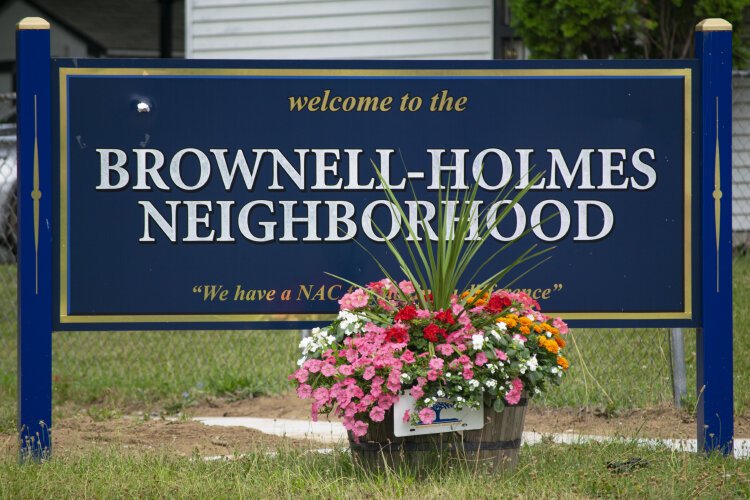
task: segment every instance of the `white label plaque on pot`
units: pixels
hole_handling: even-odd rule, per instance
[[[421,423],[415,425],[409,422],[403,422],[403,416],[407,410],[412,415],[415,411],[415,399],[407,394],[400,396],[394,407],[394,436],[400,437],[441,433],[446,432],[481,429],[484,424],[483,407],[477,410],[469,409],[456,410],[452,401],[444,398],[439,398],[431,407],[435,413],[435,420],[429,424]]]

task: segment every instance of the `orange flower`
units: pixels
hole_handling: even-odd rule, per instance
[[[530,334],[530,330],[528,326],[521,326],[519,330],[524,335],[528,335]]]
[[[466,303],[470,305],[481,306],[486,304],[489,297],[489,292],[482,293],[476,292],[473,296],[469,297],[470,293],[469,291],[464,291],[461,295],[462,299],[466,298]]]
[[[540,333],[542,332],[542,328],[541,326],[537,324],[538,325],[534,325],[533,329],[535,333]]]
[[[562,356],[558,356],[557,359],[557,363],[563,370],[567,370],[569,367],[569,363],[567,359]]]
[[[553,337],[558,346],[562,348],[566,346],[566,342],[559,333],[554,335],[553,336]]]
[[[532,324],[532,322],[528,317],[524,316],[523,316],[519,318],[519,322],[524,326],[528,326]]]
[[[548,351],[554,354],[557,354],[559,350],[559,347],[555,341],[544,337],[539,337],[539,344],[543,347]]]

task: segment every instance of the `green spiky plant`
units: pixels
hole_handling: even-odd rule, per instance
[[[541,171],[512,197],[509,202],[490,220],[488,210],[493,204],[506,198],[518,185],[509,184],[497,194],[496,198],[476,215],[473,209],[479,186],[477,182],[460,197],[457,189],[452,198],[450,189],[444,190],[439,182],[437,210],[437,241],[433,244],[427,231],[423,243],[410,223],[400,224],[400,234],[405,242],[406,252],[399,250],[386,236],[380,227],[373,221],[373,226],[397,262],[402,273],[413,284],[419,305],[423,309],[435,311],[450,308],[452,298],[480,250],[490,238],[491,234],[542,176]],[[499,254],[519,241],[537,226],[531,226],[516,238],[502,245],[480,264],[466,281],[469,285],[467,298],[459,298],[459,302],[465,309],[469,298],[493,291],[501,280],[520,265],[532,261],[536,262],[502,286],[508,287],[548,259],[540,258],[554,247],[538,250],[536,244],[531,245],[512,261],[478,283],[473,283],[483,269],[490,265]],[[402,221],[408,221],[404,207],[373,161],[374,169],[383,187],[387,199]],[[369,250],[355,240],[372,258],[384,275],[393,285],[393,289],[406,301],[412,300],[397,286],[398,280]],[[387,299],[364,286],[332,274],[326,273],[383,300]],[[412,196],[416,204],[419,220],[423,228],[427,226],[418,197],[410,183]],[[458,216],[447,217],[444,206],[452,201],[457,208]],[[476,217],[479,221],[477,234],[472,239],[472,222]],[[540,224],[559,214],[554,214],[542,220]]]

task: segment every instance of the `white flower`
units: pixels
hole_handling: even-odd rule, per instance
[[[472,379],[468,381],[468,385],[469,385],[471,389],[475,389],[479,387],[480,386],[480,382],[475,379]]]
[[[492,388],[496,387],[497,383],[494,379],[488,379],[485,383],[485,384],[488,388]]]
[[[507,331],[507,326],[504,322],[500,322],[495,325],[495,328],[501,332],[501,333]]]
[[[551,338],[552,336],[553,335],[549,332],[546,332],[546,336],[547,338]]]
[[[364,325],[367,321],[365,317],[348,311],[340,311],[338,315],[338,319],[341,320],[339,324],[339,330],[347,336],[359,331],[361,331]]]
[[[446,372],[445,375],[446,378],[449,378],[453,375],[449,372]]]
[[[476,334],[472,335],[472,345],[473,349],[478,351],[482,349],[484,345],[485,339],[484,335],[480,333],[481,334]]]
[[[538,361],[536,357],[536,355],[534,355],[527,361],[526,366],[528,366],[529,370],[533,372],[538,368]]]
[[[495,373],[497,369],[495,365],[493,364],[488,364],[487,367],[491,374],[493,374]]]
[[[535,394],[540,394],[543,392],[537,387],[535,387],[534,390]]]
[[[458,395],[456,399],[458,402],[462,402],[466,400],[463,397],[459,396]]]
[[[437,391],[437,396],[440,397],[444,397],[445,395],[444,391],[440,390]]]
[[[530,314],[525,317],[531,321],[534,321],[535,319],[534,315]]]
[[[455,387],[456,391],[461,391],[462,389],[462,387],[461,386],[457,386]]]
[[[552,374],[557,374],[559,371],[560,370],[556,367],[552,367],[550,371],[551,371]]]
[[[400,376],[401,380],[405,382],[409,382],[411,378],[411,376],[407,373],[402,373]]]

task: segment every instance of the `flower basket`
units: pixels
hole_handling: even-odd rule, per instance
[[[297,394],[310,400],[313,420],[320,413],[336,413],[349,433],[353,459],[367,469],[406,466],[417,469],[445,456],[462,458],[495,472],[512,468],[517,462],[527,399],[543,392],[550,386],[559,384],[569,363],[563,355],[567,326],[561,319],[544,316],[536,300],[522,292],[497,288],[512,269],[541,257],[552,248],[536,250],[535,246],[512,255],[502,266],[490,265],[493,258],[517,240],[499,245],[483,263],[474,260],[483,244],[493,240],[492,232],[542,174],[537,174],[534,180],[515,187],[518,191],[512,198],[494,205],[495,210],[479,210],[474,203],[479,184],[466,191],[460,204],[458,192],[438,191],[437,213],[428,216],[420,212],[418,199],[413,200],[422,226],[436,214],[436,237],[422,239],[410,223],[400,230],[404,245],[400,248],[384,236],[383,241],[406,279],[400,281],[371,254],[386,277],[365,286],[331,275],[353,286],[340,300],[340,316],[329,325],[315,330],[299,344],[303,355],[298,361],[299,369],[289,376],[297,381]],[[407,222],[406,209],[375,167],[391,207]],[[510,187],[497,195],[500,200],[514,190]],[[483,426],[480,416],[476,411],[483,409],[486,420]],[[449,407],[452,417],[441,417]]]
[[[435,467],[446,459],[455,460],[488,472],[497,473],[514,469],[517,465],[527,406],[527,399],[524,395],[516,405],[506,407],[503,412],[498,413],[485,406],[485,426],[480,430],[402,437],[395,437],[393,431],[393,411],[389,410],[383,422],[371,423],[366,434],[358,440],[349,431],[349,443],[353,461],[365,470],[394,470],[403,467],[413,470]]]
[[[299,397],[312,399],[312,414],[335,412],[348,431],[354,460],[367,469],[407,467],[420,468],[446,456],[477,463],[484,469],[495,472],[512,468],[517,462],[527,399],[560,382],[568,365],[562,354],[567,326],[558,318],[553,320],[540,313],[538,304],[526,294],[501,290],[472,296],[453,295],[450,308],[424,309],[413,299],[414,287],[405,281],[398,284],[400,295],[389,294],[391,282],[384,280],[367,285],[374,297],[359,289],[344,296],[339,318],[326,328],[316,329],[301,344],[303,357],[297,362],[300,368],[289,377],[296,379]],[[456,411],[484,409],[484,427],[474,431],[482,422],[440,417],[446,401]],[[405,437],[396,437],[394,418],[401,419],[398,434],[416,432]],[[407,394],[404,407],[396,415],[393,406]]]

